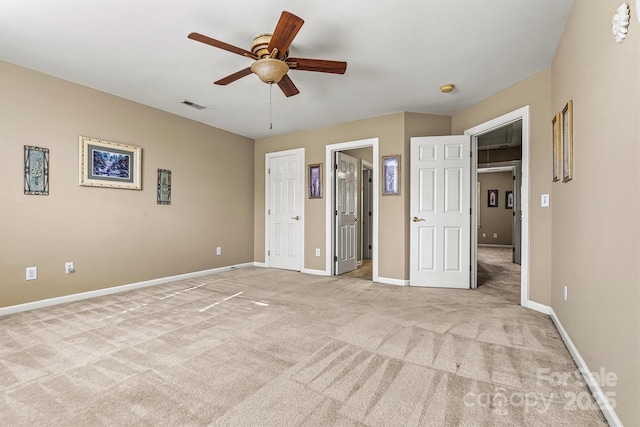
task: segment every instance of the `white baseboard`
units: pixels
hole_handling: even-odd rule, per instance
[[[548,315],[550,315],[551,309],[550,307],[530,300],[529,299],[526,303],[526,308],[528,308],[541,313]]]
[[[378,278],[377,282],[381,283],[386,284],[401,286],[409,286],[410,283],[409,280],[397,279],[390,278],[378,277]]]
[[[584,379],[610,426],[618,426],[622,427],[623,425],[602,389],[576,347],[567,333],[553,309],[549,308],[550,312],[549,314],[554,324],[580,371]]]
[[[513,248],[513,245],[509,245],[493,244],[479,244],[476,246],[481,247],[486,247],[503,248]]]
[[[127,291],[157,285],[218,273],[234,269],[254,266],[253,262],[217,268],[161,278],[124,285],[112,287],[47,299],[16,305],[0,308],[0,316],[61,304]]]
[[[266,262],[254,262],[253,265],[255,267],[267,268],[267,266]]]
[[[328,276],[331,274],[330,273],[324,270],[302,268],[300,272],[302,273],[314,275],[324,276]]]

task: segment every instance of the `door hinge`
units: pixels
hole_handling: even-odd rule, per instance
[[[336,209],[335,211],[335,216],[339,215],[338,214],[338,212]]]
[[[470,208],[470,215],[472,215],[472,208]]]
[[[270,250],[268,250],[268,256],[270,256]]]
[[[369,183],[372,183],[372,179],[370,177],[368,180]]]
[[[268,215],[270,215],[270,209],[268,209]]]
[[[471,151],[470,154],[470,158],[473,158],[473,151]]]
[[[368,215],[371,216],[372,216],[372,212],[369,212]]]
[[[334,261],[337,262],[338,261],[338,257],[336,256],[334,256]]]
[[[334,169],[337,170],[338,168],[337,162],[334,166]]]
[[[268,174],[272,173],[271,172],[270,168],[268,168]]]
[[[369,250],[373,249],[372,248],[372,245],[369,245]]]

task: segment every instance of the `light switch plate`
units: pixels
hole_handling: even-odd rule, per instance
[[[549,194],[542,194],[541,197],[541,207],[549,207],[550,203]]]

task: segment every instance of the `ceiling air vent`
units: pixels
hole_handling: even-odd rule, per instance
[[[180,101],[180,103],[191,107],[200,110],[204,109],[207,107],[199,105],[187,100],[182,100],[184,101]]]

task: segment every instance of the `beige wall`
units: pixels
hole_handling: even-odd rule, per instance
[[[0,174],[0,307],[164,277],[253,261],[253,141],[248,139],[75,84],[0,61],[0,156],[3,164]],[[142,146],[142,191],[87,187],[78,186],[78,139],[80,135]],[[23,145],[41,146],[50,149],[50,196],[23,195]],[[164,206],[156,204],[156,177],[158,168],[172,170],[172,205]],[[29,266],[38,266],[38,280],[25,282],[25,268]],[[64,274],[65,261],[75,262],[76,273]],[[217,245],[223,248],[222,256],[214,255]]]
[[[640,425],[639,399],[640,393],[640,273],[639,269],[640,249],[640,26],[636,18],[634,2],[630,2],[632,19],[627,39],[621,44],[616,43],[611,33],[611,18],[621,2],[616,0],[576,0],[552,65],[553,112],[560,112],[568,100],[572,99],[574,107],[574,179],[567,183],[552,184],[553,224],[553,262],[551,286],[551,305],[592,371],[605,370],[618,376],[616,385],[601,384],[606,392],[615,393],[616,411],[624,425]],[[568,284],[568,301],[563,300],[563,284]]]
[[[552,115],[551,100],[551,68],[546,68],[521,82],[452,117],[453,134],[461,134],[466,130],[485,122],[528,105],[530,113],[530,144],[529,151],[530,173],[529,189],[530,193],[529,226],[530,245],[529,260],[529,299],[545,305],[551,305],[551,208],[541,208],[539,202],[541,194],[551,193],[551,157],[550,120]]]
[[[512,245],[513,219],[513,209],[506,209],[505,206],[506,191],[513,191],[513,172],[508,171],[504,172],[478,173],[478,180],[480,183],[480,196],[479,200],[480,208],[480,225],[478,228],[478,244]],[[498,207],[488,207],[488,190],[493,190],[498,189]],[[494,238],[494,234],[498,235]]]
[[[379,277],[404,280],[408,279],[409,249],[408,229],[409,223],[407,184],[409,180],[408,166],[409,136],[439,135],[450,134],[450,118],[445,116],[405,113],[398,113],[390,115],[279,136],[257,140],[255,147],[255,238],[254,257],[257,262],[264,262],[265,232],[264,228],[265,220],[265,182],[265,154],[295,148],[305,148],[305,164],[325,163],[325,151],[327,145],[371,138],[379,138],[379,156],[401,154],[402,175],[400,196],[381,196],[381,190],[377,189],[379,197]],[[325,208],[327,199],[325,191],[325,197],[318,199],[305,199],[305,250],[304,269],[325,270]],[[314,252],[315,248],[322,248],[322,257],[316,257]]]

